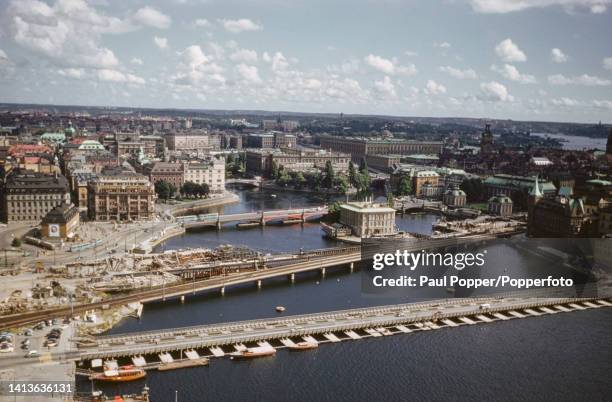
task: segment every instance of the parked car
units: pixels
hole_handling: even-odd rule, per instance
[[[40,353],[36,350],[31,350],[27,352],[24,357],[29,358],[39,357],[40,355]]]

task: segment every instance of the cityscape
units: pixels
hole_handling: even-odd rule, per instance
[[[76,0],[9,0],[0,4],[0,276],[0,401],[409,400],[609,400],[612,339],[612,98],[612,53],[607,0],[534,1],[374,2],[319,4],[191,0],[115,2]],[[422,25],[436,16],[439,32]],[[551,32],[538,37],[537,23]]]

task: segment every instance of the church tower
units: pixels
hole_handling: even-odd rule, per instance
[[[485,129],[481,136],[480,146],[481,148],[481,152],[483,155],[487,155],[492,153],[493,151],[493,135],[490,129],[490,124],[486,124]]]
[[[540,189],[538,176],[536,176],[533,188],[529,192],[527,201],[528,213],[527,235],[530,236],[535,232],[535,213],[536,207],[539,202],[543,197],[543,193]]]

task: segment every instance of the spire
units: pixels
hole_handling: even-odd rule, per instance
[[[531,196],[538,197],[542,197],[543,195],[540,189],[539,185],[538,176],[536,176],[534,185],[530,191],[529,194]]]

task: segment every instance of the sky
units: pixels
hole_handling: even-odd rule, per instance
[[[185,0],[0,0],[0,102],[167,108],[231,109],[449,117],[499,118],[504,119],[612,123],[612,0]]]

